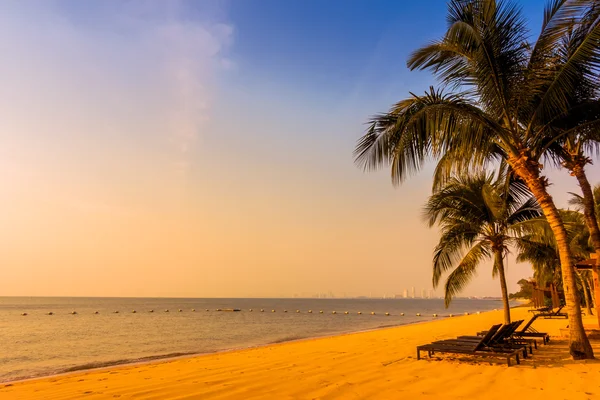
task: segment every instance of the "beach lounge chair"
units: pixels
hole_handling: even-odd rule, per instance
[[[559,318],[568,318],[568,314],[560,311],[564,308],[564,306],[560,306],[555,312],[551,309],[548,311],[546,311],[535,313],[536,316],[546,318],[544,319]]]
[[[528,312],[537,313],[541,313],[548,312],[552,311],[552,307],[546,306],[547,307],[542,307],[530,310],[528,310]]]
[[[531,338],[537,338],[543,340],[543,344],[547,344],[550,340],[550,336],[548,333],[542,332],[537,331],[536,329],[532,327],[533,322],[540,316],[535,314],[522,328],[521,330],[515,330],[513,334],[513,338],[524,338],[522,339]],[[488,331],[482,331],[477,333],[478,336],[484,336]],[[534,347],[537,348],[537,343]]]
[[[535,340],[518,337],[512,337],[517,328],[523,321],[519,320],[502,326],[490,340],[486,344],[487,346],[508,349],[515,349],[513,350],[523,349],[523,357],[527,358],[527,348],[529,349],[529,353],[533,355],[533,348],[537,348],[537,344]],[[457,338],[457,340],[470,341],[477,341],[481,339],[480,335],[476,336],[461,336]]]
[[[514,357],[517,364],[520,364],[519,354],[521,354],[522,349],[512,350],[514,349],[505,349],[497,347],[491,347],[487,345],[500,328],[501,324],[492,326],[487,332],[486,335],[482,336],[479,341],[465,341],[457,340],[433,342],[433,343],[417,346],[417,359],[420,361],[421,351],[427,351],[430,358],[435,352],[444,353],[460,354],[487,357],[499,357],[506,358],[508,366],[511,366],[511,358]]]
[[[536,330],[536,329],[532,327],[533,322],[540,316],[538,315],[534,315],[521,329],[514,332],[513,336],[517,337],[528,338],[541,338],[546,345],[550,340],[550,335],[545,332],[540,332]]]

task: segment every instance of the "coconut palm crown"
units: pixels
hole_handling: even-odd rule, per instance
[[[576,359],[593,358],[593,351],[583,329],[579,300],[576,295],[575,274],[566,231],[559,212],[547,189],[548,179],[541,174],[543,158],[551,154],[548,149],[572,132],[570,127],[558,131],[554,126],[580,103],[578,89],[584,79],[588,88],[599,86],[600,53],[600,9],[594,0],[550,0],[544,11],[541,31],[536,41],[530,42],[525,22],[517,5],[506,1],[484,0],[449,0],[447,17],[448,27],[443,37],[415,51],[408,60],[409,69],[430,69],[446,90],[430,88],[424,95],[411,94],[409,98],[398,102],[387,112],[373,117],[365,134],[359,139],[355,151],[356,162],[366,170],[390,166],[393,183],[398,184],[421,168],[429,160],[438,160],[437,178],[468,173],[473,166],[485,166],[498,161],[506,163],[527,186],[535,197],[549,223],[557,241],[570,326],[569,352]],[[588,130],[600,129],[600,114],[587,115],[574,129],[580,130],[583,123]],[[562,44],[576,29],[582,33],[569,52],[561,52]],[[577,29],[585,23],[585,29]]]
[[[429,198],[423,213],[430,227],[438,224],[441,229],[441,236],[433,256],[433,285],[437,288],[443,275],[449,271],[444,287],[446,307],[450,304],[453,297],[460,293],[476,274],[478,269],[484,261],[493,259],[492,276],[499,277],[504,308],[505,323],[510,323],[510,311],[505,274],[504,258],[508,252],[508,247],[523,234],[535,230],[538,224],[546,222],[540,219],[542,213],[536,201],[520,182],[506,182],[506,176],[496,180],[492,174],[479,173],[475,175],[458,176],[452,178]]]

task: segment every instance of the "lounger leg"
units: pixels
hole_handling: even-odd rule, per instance
[[[417,348],[417,360],[420,360],[420,350],[421,349]]]
[[[507,366],[510,367],[511,365],[511,356],[509,356],[511,355],[507,356]]]
[[[537,346],[537,342],[535,339],[533,343],[534,343],[534,347],[537,351],[538,348]]]
[[[519,355],[518,353],[514,354],[516,355],[516,361],[519,366],[520,364],[520,360]]]

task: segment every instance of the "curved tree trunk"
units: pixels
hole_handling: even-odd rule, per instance
[[[585,279],[578,270],[577,272],[578,276],[579,276],[582,287],[584,294],[585,303],[586,309],[586,313],[589,315],[593,315],[593,313],[591,307],[591,297],[587,287]]]
[[[585,333],[582,320],[580,303],[576,291],[575,274],[572,255],[569,244],[565,227],[558,210],[546,188],[546,178],[541,176],[538,163],[529,159],[524,151],[520,156],[509,156],[508,162],[518,176],[523,179],[537,200],[555,236],[560,259],[564,291],[570,331],[569,348],[571,356],[575,359],[589,359],[594,358],[593,350]]]
[[[595,204],[593,191],[589,182],[583,166],[578,165],[573,168],[572,173],[577,179],[583,195],[584,213],[586,223],[590,232],[591,240],[597,256],[596,266],[592,268],[592,272],[594,284],[594,295],[596,310],[596,314],[600,328],[600,283],[598,273],[599,273],[600,253],[600,227],[599,227],[595,211]]]
[[[509,303],[507,286],[504,267],[502,251],[501,249],[494,249],[494,265],[498,273],[501,286],[502,299],[504,310],[504,323],[508,325],[511,321],[510,314],[510,307]]]
[[[593,283],[592,280],[589,275],[587,276],[586,277],[586,282],[591,293],[591,297],[594,309],[596,306],[595,298],[594,297],[596,292],[594,289]]]

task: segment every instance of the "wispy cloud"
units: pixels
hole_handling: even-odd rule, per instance
[[[198,9],[204,3],[176,1],[135,1],[79,2],[75,1],[1,2],[0,7],[0,42],[5,57],[0,69],[5,85],[0,100],[5,128],[12,132],[10,140],[15,144],[17,136],[28,139],[49,137],[75,139],[80,135],[90,140],[82,145],[92,146],[95,152],[110,140],[130,143],[138,155],[150,146],[162,147],[164,159],[171,159],[171,168],[192,162],[190,152],[196,146],[205,124],[209,120],[219,72],[231,68],[232,62],[226,55],[232,42],[233,28],[227,21]]]

